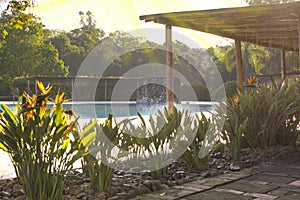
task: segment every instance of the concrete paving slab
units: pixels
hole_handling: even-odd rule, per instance
[[[233,189],[239,191],[247,192],[252,193],[266,193],[277,188],[277,186],[267,185],[261,185],[254,183],[252,183],[249,181],[240,180],[238,181],[224,185],[220,186],[220,188],[227,189]]]
[[[186,200],[249,200],[254,198],[252,197],[246,196],[242,196],[238,194],[231,193],[225,192],[220,192],[211,190],[209,191],[208,191],[200,193],[186,197],[183,198]]]
[[[257,175],[251,176],[244,179],[244,180],[255,181],[259,181],[271,183],[277,183],[286,184],[296,180],[298,179],[294,178],[293,178],[285,176],[278,176],[274,174],[274,175],[259,174]]]
[[[300,179],[294,181],[290,183],[288,184],[290,185],[300,187]]]
[[[263,172],[278,174],[283,174],[289,176],[296,176],[300,175],[300,167],[299,169],[296,165],[295,167],[291,166],[274,166],[269,168],[268,168]]]
[[[281,197],[279,197],[275,200],[299,200],[300,198],[300,193],[289,193]]]

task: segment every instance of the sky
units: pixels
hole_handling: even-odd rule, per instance
[[[155,28],[164,30],[164,26],[160,24],[156,24],[152,22],[145,23],[145,22],[138,19],[140,15],[180,11],[200,10],[220,8],[230,7],[245,6],[244,0],[36,0],[35,8],[32,10],[37,16],[41,17],[42,21],[46,28],[53,29],[71,30],[80,27],[79,20],[80,22],[79,11],[85,12],[90,11],[92,12],[97,23],[97,27],[102,29],[107,33],[113,32],[117,30],[128,31],[133,31],[137,29],[151,28]],[[201,46],[205,47],[214,46],[223,41],[221,38],[202,33],[195,31],[179,28],[173,28],[173,30],[190,38]]]

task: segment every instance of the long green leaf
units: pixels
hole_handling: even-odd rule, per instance
[[[95,139],[96,137],[96,132],[94,131],[92,132],[89,133],[89,134],[82,138],[81,139],[82,144],[86,147],[90,146]]]
[[[16,117],[9,107],[5,104],[1,104],[1,106],[5,113],[6,114],[10,117],[10,119],[16,126],[18,123],[18,119],[17,121]]]

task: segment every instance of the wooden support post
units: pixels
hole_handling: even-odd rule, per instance
[[[173,63],[172,44],[172,26],[170,25],[166,25],[166,62],[167,68],[166,87],[166,99],[167,109],[169,114],[172,114],[173,110],[174,102],[174,93],[173,95],[174,87],[174,80]]]
[[[284,82],[286,79],[286,62],[285,55],[285,51],[283,48],[281,51],[281,77]]]
[[[236,59],[237,75],[237,82],[238,92],[243,91],[244,86],[243,82],[243,78],[242,59],[241,42],[240,40],[235,40],[236,55]]]
[[[299,59],[299,64],[300,62],[300,12],[298,15],[298,45]]]

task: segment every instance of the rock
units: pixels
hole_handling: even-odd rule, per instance
[[[89,195],[87,196],[86,197],[86,199],[89,200],[100,200],[93,195]],[[103,199],[105,199],[104,197]],[[84,197],[84,198],[85,198],[85,197]]]
[[[87,196],[87,194],[83,192],[79,193],[77,196],[76,194],[76,198],[81,199],[86,196]]]
[[[129,169],[128,173],[137,173],[141,171],[139,167],[133,167]]]
[[[218,164],[217,169],[221,169],[225,166],[222,165],[219,165]]]
[[[106,195],[102,192],[100,193],[98,193],[95,195],[97,200],[98,198],[99,200],[102,199],[106,199]]]
[[[76,196],[82,192],[83,192],[83,190],[80,186],[76,185],[73,185],[69,187],[67,191],[67,193],[73,196]]]
[[[121,170],[120,170],[115,173],[118,175],[124,175],[125,173],[125,171]]]
[[[19,184],[14,184],[13,186],[13,190],[23,190],[23,186]]]
[[[128,194],[125,192],[120,192],[122,193],[118,193],[115,195],[119,197],[119,200],[122,199],[123,200],[124,198],[124,200],[128,199]]]
[[[95,191],[93,189],[89,189],[85,192],[89,195],[94,195]]]
[[[19,181],[12,179],[13,180],[9,181],[8,182],[6,185],[7,187],[12,188],[13,188],[14,185],[19,183],[17,182]]]
[[[222,153],[220,152],[216,152],[218,153],[214,153],[213,157],[216,158],[221,158],[222,157]]]
[[[163,184],[158,181],[154,181],[153,184],[153,189],[154,191],[158,191],[161,190],[166,189],[166,185]]]
[[[143,183],[145,187],[147,187],[151,192],[152,190],[152,182],[149,180],[147,180]]]
[[[240,166],[237,165],[233,163],[231,163],[229,167],[229,170],[234,171],[239,171],[241,169]]]
[[[120,197],[118,196],[113,196],[115,197],[111,197],[106,200],[120,200]]]
[[[15,200],[25,200],[26,199],[25,196],[19,196],[14,199]]]
[[[133,198],[138,195],[137,191],[136,190],[132,190],[128,192],[128,198]]]
[[[143,174],[149,174],[150,172],[150,170],[145,170],[145,169],[140,172]]]
[[[5,191],[1,191],[0,194],[0,196],[5,197],[11,197],[12,196],[10,192]]]
[[[107,189],[107,192],[111,195],[109,196],[114,196],[117,192],[118,194],[118,189],[114,187],[109,187],[111,188]]]
[[[205,171],[201,172],[200,176],[204,178],[207,178],[209,176],[209,172],[208,171]]]
[[[2,197],[1,200],[9,200],[11,198],[7,197]]]
[[[10,193],[14,190],[13,189],[9,187],[5,186],[2,190]]]
[[[174,179],[178,179],[183,177],[186,173],[183,171],[178,171],[172,175]]]
[[[174,182],[176,182],[176,185],[180,185],[185,183],[185,181],[181,179],[178,179]]]
[[[137,193],[139,195],[141,195],[148,192],[148,190],[144,187],[139,186],[134,189]]]
[[[23,189],[21,190],[13,190],[11,194],[15,197],[18,197],[24,195],[24,193]]]

